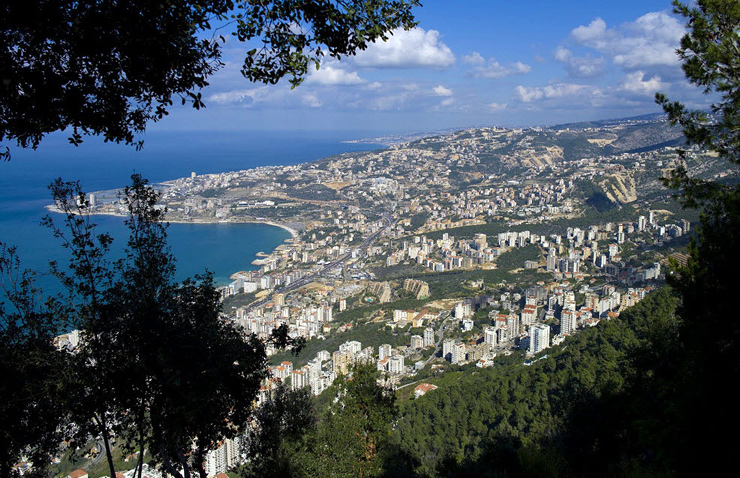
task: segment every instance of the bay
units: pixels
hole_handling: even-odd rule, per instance
[[[189,175],[225,172],[264,166],[297,164],[344,152],[377,149],[377,145],[344,143],[340,141],[378,135],[366,132],[320,133],[312,132],[198,131],[176,132],[159,131],[146,135],[144,148],[139,152],[130,146],[111,144],[96,138],[88,138],[79,148],[69,145],[64,134],[55,134],[45,139],[37,150],[12,148],[12,160],[0,164],[0,241],[17,247],[24,267],[43,273],[52,259],[64,265],[68,259],[64,250],[50,230],[39,225],[51,200],[47,186],[56,178],[79,181],[85,191],[119,188],[129,184],[131,173],[138,173],[155,183]],[[210,270],[219,284],[228,283],[230,274],[239,270],[254,270],[253,261],[257,252],[270,252],[291,235],[279,227],[260,224],[171,224],[168,230],[168,239],[177,263],[177,280]],[[101,232],[108,232],[115,238],[113,256],[119,256],[128,234],[121,217],[92,216]],[[55,279],[42,274],[38,280],[44,290],[53,292],[59,289]],[[54,221],[61,224],[62,215],[52,214]]]

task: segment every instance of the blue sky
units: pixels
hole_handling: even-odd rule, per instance
[[[703,106],[704,98],[685,81],[675,51],[684,29],[684,20],[672,14],[669,1],[535,1],[519,2],[492,0],[428,0],[414,12],[420,25],[412,31],[397,31],[387,43],[373,45],[355,57],[338,61],[328,60],[300,86],[292,91],[287,81],[271,86],[249,83],[238,74],[245,47],[229,40],[225,50],[226,66],[213,77],[210,85],[203,93],[207,108],[199,111],[179,107],[153,129],[347,130],[375,132],[410,132],[473,126],[527,126],[630,116],[660,111],[652,99],[657,90],[695,106]]]

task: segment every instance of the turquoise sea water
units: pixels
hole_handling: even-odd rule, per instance
[[[260,166],[297,164],[344,152],[373,149],[378,146],[340,143],[342,140],[373,136],[369,133],[345,133],[341,136],[301,132],[160,132],[146,136],[144,150],[137,152],[131,147],[105,143],[96,139],[89,139],[79,147],[69,146],[63,134],[47,138],[37,151],[14,149],[10,162],[0,163],[0,241],[16,246],[25,267],[41,272],[48,270],[48,261],[55,260],[65,264],[66,254],[49,230],[38,224],[46,213],[44,206],[50,203],[47,187],[55,177],[79,181],[85,191],[119,188],[127,184],[132,173],[139,173],[154,183],[185,176],[193,172],[200,174],[239,170]],[[227,283],[229,275],[236,271],[254,269],[251,263],[258,251],[269,252],[291,235],[281,228],[258,224],[171,224],[169,230],[169,242],[177,261],[177,278],[181,280],[208,269],[213,273],[218,283]],[[94,221],[101,231],[110,232],[118,245],[113,255],[119,252],[128,235],[121,217],[94,216]],[[45,290],[56,291],[58,287],[54,278],[43,276],[38,280]],[[60,215],[51,215],[56,221],[62,220]]]

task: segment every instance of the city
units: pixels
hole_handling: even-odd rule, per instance
[[[225,317],[239,325],[244,332],[266,340],[275,329],[285,324],[292,338],[303,338],[308,346],[297,356],[268,347],[274,363],[256,402],[267,401],[279,383],[320,395],[355,363],[372,363],[382,375],[383,383],[400,391],[407,388],[418,398],[438,387],[424,380],[443,373],[451,366],[481,368],[495,366],[498,357],[519,356],[523,365],[531,364],[574,333],[616,317],[662,283],[671,262],[686,263],[685,241],[691,231],[691,220],[673,205],[667,191],[659,184],[657,171],[676,167],[675,147],[663,144],[679,137],[659,116],[644,119],[617,121],[600,127],[509,130],[498,128],[465,131],[398,144],[377,152],[347,154],[313,163],[184,178],[160,184],[161,204],[172,221],[267,221],[288,228],[294,236],[272,252],[254,260],[257,270],[235,272],[231,283],[221,288]],[[241,463],[237,437],[209,454],[206,464],[210,476]],[[712,155],[693,155],[693,174],[723,178],[729,173],[716,164]],[[115,214],[120,207],[111,191],[92,194],[95,212]],[[59,346],[74,347],[79,339],[74,333],[60,338]],[[641,130],[640,144],[629,135]],[[563,145],[576,149],[565,158]]]

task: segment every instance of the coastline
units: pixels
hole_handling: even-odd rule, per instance
[[[176,224],[200,224],[204,225],[221,224],[262,224],[277,227],[285,230],[290,234],[292,239],[296,239],[298,236],[298,231],[284,224],[271,221],[243,220],[231,221],[205,221],[201,220],[195,221],[173,220],[166,219],[164,222]],[[107,212],[90,212],[91,216],[99,215],[100,216],[126,217],[126,215]],[[54,213],[63,214],[63,211],[53,205],[46,205],[45,209]]]
[[[255,259],[250,262],[253,266],[260,266],[265,260],[268,257],[277,251],[284,243],[296,240],[299,234],[297,230],[286,225],[272,221],[242,220],[232,221],[204,220],[189,221],[177,220],[164,220],[170,224],[179,224],[202,225],[204,226],[224,224],[228,225],[243,224],[256,224],[272,226],[282,229],[288,232],[291,237],[285,239],[271,250],[269,254],[262,252],[258,252]],[[103,216],[125,218],[125,214],[98,211],[89,213],[90,216]],[[44,208],[50,212],[62,214],[64,213],[54,205],[48,204]],[[237,276],[245,271],[234,271],[228,277],[233,280]],[[225,282],[222,286],[226,286]]]

